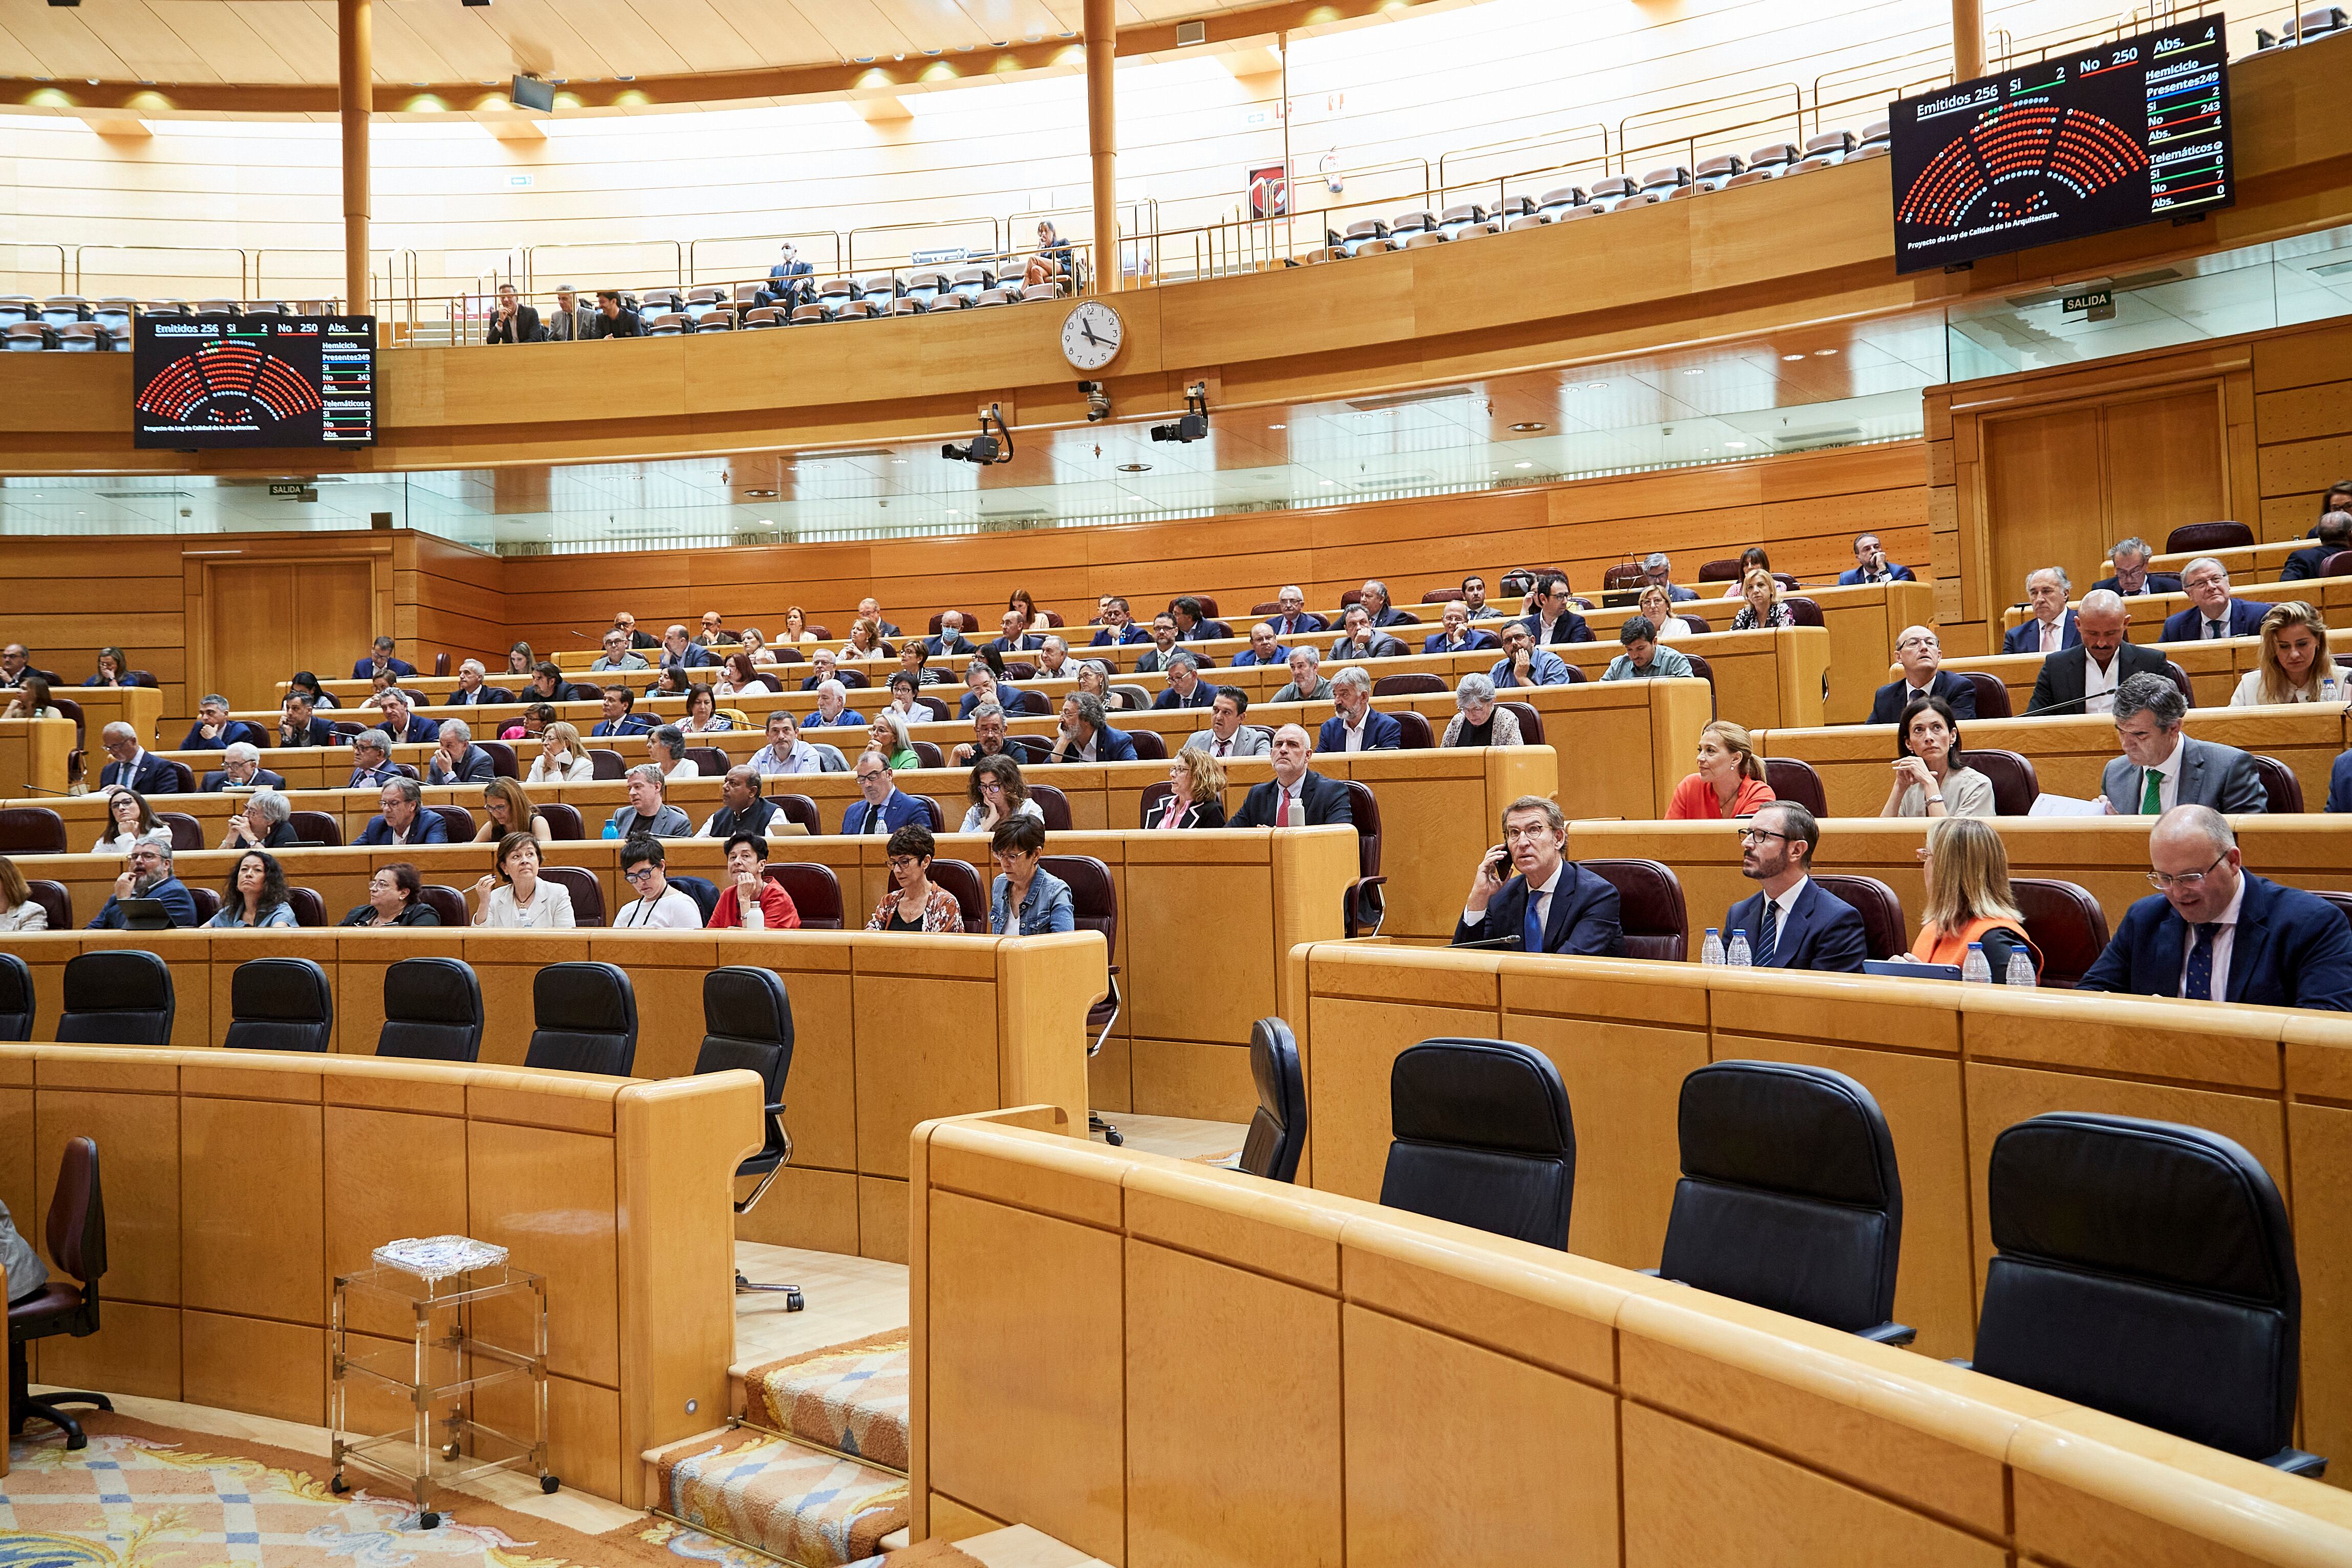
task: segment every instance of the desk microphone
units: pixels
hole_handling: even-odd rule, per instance
[[[2016,716],[2043,716],[2057,713],[2065,709],[2079,706],[2088,701],[2088,693],[2084,695],[2039,707],[2031,707],[2023,714]]]
[[[69,790],[51,790],[26,783],[19,786],[26,794],[49,796],[60,798],[79,798]]]
[[[1524,950],[1524,937],[1518,934],[1496,938],[1451,944],[1454,950],[1486,949],[1511,950]]]

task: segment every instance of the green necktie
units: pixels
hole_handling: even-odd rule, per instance
[[[2145,768],[2145,784],[2141,812],[2149,815],[2160,815],[2162,810],[2160,797],[2161,771],[2156,768]]]

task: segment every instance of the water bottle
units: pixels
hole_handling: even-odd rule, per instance
[[[1962,968],[1962,980],[1967,983],[1990,983],[1990,969],[1980,942],[1970,942]]]
[[[1724,967],[1727,963],[1727,955],[1717,929],[1711,927],[1706,930],[1702,951],[1702,965],[1712,967]]]
[[[2331,703],[2342,700],[2343,689],[2336,677],[2330,675],[2323,678],[2321,685],[2321,695],[2319,699],[2323,702]]]
[[[614,840],[619,837],[617,823],[609,818],[604,826],[602,837],[606,840]]]
[[[1727,958],[1727,966],[1732,967],[1752,967],[1751,949],[1743,931],[1735,930]]]
[[[2035,988],[2037,983],[2032,959],[2022,945],[2012,948],[2007,968],[2005,984],[2011,988]]]

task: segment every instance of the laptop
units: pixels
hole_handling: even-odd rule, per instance
[[[1633,608],[1638,606],[1643,590],[1639,589],[1614,589],[1604,591],[1601,595],[1601,603],[1604,608]]]
[[[164,904],[158,899],[141,897],[127,897],[117,900],[117,907],[123,919],[125,929],[143,932],[171,930],[175,928]]]
[[[1908,959],[1889,960],[1867,959],[1864,965],[1864,974],[1882,977],[1958,981],[1962,978],[1962,969],[1957,965],[1926,963]]]

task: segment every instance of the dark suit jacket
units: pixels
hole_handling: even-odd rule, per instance
[[[195,927],[200,922],[194,898],[184,883],[175,877],[169,877],[141,896],[156,899],[163,904],[168,916],[175,926]],[[89,923],[88,929],[125,929],[124,920],[116,897],[110,895],[98,915]]]
[[[1903,581],[1915,581],[1916,578],[1911,569],[1890,560],[1886,564],[1886,573],[1891,580]],[[1864,580],[1863,568],[1857,567],[1842,572],[1837,580],[1838,585],[1844,586],[1861,585]]]
[[[1328,622],[1318,614],[1303,612],[1294,617],[1276,615],[1265,618],[1264,623],[1271,625],[1275,630],[1278,638],[1286,639],[1324,632],[1330,629]]]
[[[502,706],[514,704],[517,700],[514,693],[509,689],[486,684],[469,694],[460,687],[443,698],[440,706]]]
[[[1377,627],[1385,628],[1404,625],[1416,625],[1420,623],[1417,617],[1398,607],[1392,605],[1373,618],[1373,624]]]
[[[1177,830],[1202,830],[1221,828],[1227,825],[1225,812],[1221,801],[1213,800],[1208,801],[1195,801],[1186,806],[1174,825]],[[1156,803],[1143,812],[1141,825],[1146,829],[1157,829],[1164,811],[1164,803]]]
[[[493,308],[486,340],[491,344],[533,343],[541,340],[542,331],[540,316],[535,308],[519,304],[512,321],[508,321]]]
[[[1410,656],[1410,649],[1402,641],[1376,630],[1368,633],[1367,643],[1360,649],[1349,643],[1344,637],[1334,644],[1326,658],[1325,663],[1335,664],[1357,660]]]
[[[1400,722],[1392,716],[1375,709],[1368,713],[1364,727],[1362,750],[1399,749],[1402,746],[1402,730]],[[1345,746],[1345,719],[1337,714],[1321,724],[1315,747],[1318,752],[1339,752]]]
[[[2312,894],[2245,873],[2245,890],[2233,938],[2224,1001],[2332,1010],[2352,1010],[2352,925],[2331,905]],[[2191,930],[2165,897],[2158,894],[2136,902],[2100,957],[2078,983],[2078,989],[2168,997],[2178,997]]]
[[[415,902],[409,904],[391,924],[398,925],[438,925],[440,921],[437,910],[421,902]],[[336,924],[340,926],[355,926],[374,923],[368,918],[374,913],[372,904],[363,904],[350,911]]]
[[[1977,718],[1975,685],[1954,673],[1939,670],[1933,679],[1928,692],[1949,702],[1958,719],[1971,720]],[[1874,724],[1892,724],[1897,722],[1908,701],[1908,679],[1899,679],[1879,687],[1874,696],[1873,711],[1868,722]]]
[[[1156,709],[1206,708],[1213,705],[1217,690],[1208,680],[1197,679],[1190,698],[1180,695],[1172,685],[1166,687],[1155,697],[1151,706]]]
[[[2045,656],[2025,716],[2081,714],[2086,679],[2087,652],[2080,643]],[[2127,643],[2118,647],[2119,680],[2142,673],[2164,674],[2168,662],[2158,649]]]
[[[1260,659],[1255,648],[1244,648],[1236,653],[1232,661],[1232,668],[1260,666],[1274,668],[1286,664],[1289,653],[1287,648],[1278,646],[1270,657]]]
[[[2328,812],[2352,812],[2352,750],[2337,757],[2331,769],[2329,792],[2324,810]]]
[[[630,713],[616,720],[599,720],[593,728],[592,735],[597,737],[612,736],[618,737],[648,734],[653,727],[648,719]]]
[[[1089,646],[1108,646],[1129,645],[1150,641],[1149,632],[1132,621],[1118,629],[1116,633],[1108,627],[1098,628]]]
[[[1865,928],[1858,911],[1809,879],[1785,926],[1779,932],[1770,967],[1861,973],[1868,955]],[[1761,890],[1732,906],[1726,916],[1722,934],[1727,946],[1734,931],[1746,933],[1752,952],[1759,943],[1765,896]]]
[[[2328,557],[2336,552],[2329,547],[2321,545],[2293,552],[2283,566],[2280,581],[2290,581],[2315,579],[2321,575],[2321,569]]]
[[[286,790],[286,782],[283,777],[265,768],[258,768],[251,780],[244,784],[231,785],[226,783],[226,770],[207,772],[204,775],[200,788],[203,792],[218,792],[227,789],[249,789],[264,788],[279,791]]]
[[[623,307],[614,317],[608,319],[599,308],[593,311],[589,336],[593,339],[619,338],[636,338],[644,336],[644,327],[638,312]]]
[[[845,835],[872,831],[872,815],[879,810],[884,832],[893,832],[910,822],[919,823],[928,827],[929,821],[926,809],[912,796],[895,789],[883,807],[877,809],[862,798],[846,808],[842,831]]]
[[[242,741],[253,745],[257,748],[267,748],[273,743],[269,735],[258,726],[248,721],[233,720],[224,725],[219,735],[207,741],[200,733],[203,727],[200,722],[192,725],[179,749],[183,751],[199,749],[225,750],[227,745]]]
[[[1134,742],[1129,735],[1106,725],[1097,730],[1096,736],[1096,760],[1104,762],[1114,761],[1139,760]]]
[[[1582,617],[1570,611],[1563,615],[1554,625],[1550,643],[1557,644],[1577,642],[1591,642],[1594,640],[1591,628]],[[1540,616],[1536,613],[1520,618],[1519,624],[1526,626],[1539,644],[1544,643]]]
[[[136,772],[131,777],[122,779],[123,765],[110,761],[102,770],[100,781],[101,788],[121,783],[145,796],[176,792],[179,787],[177,771],[170,762],[153,753],[142,751],[138,757]]]
[[[426,766],[425,782],[438,785],[457,783],[489,783],[496,776],[496,765],[490,754],[478,745],[469,745],[460,762],[455,778],[446,772],[446,758],[437,749]]]
[[[2228,634],[2234,637],[2258,634],[2263,618],[2272,607],[2269,603],[2243,601],[2233,598],[2228,601],[2227,618]],[[2201,641],[2204,611],[2192,604],[2167,619],[2158,640],[2162,643]]]
[[[661,664],[676,664],[685,668],[715,667],[721,662],[706,648],[690,643],[684,655],[672,656],[665,645],[662,650]]]
[[[1424,640],[1423,650],[1425,653],[1433,653],[1500,649],[1499,641],[1492,633],[1477,628],[1467,628],[1461,644],[1447,644],[1443,630],[1432,634]]]
[[[2149,572],[2145,578],[2143,587],[2137,591],[2137,595],[2128,594],[2119,585],[2119,580],[2114,577],[2100,580],[2092,585],[2092,591],[2105,590],[2126,596],[2132,596],[2180,591],[2182,585],[2178,574]]]
[[[945,633],[925,639],[925,644],[930,657],[936,658],[955,654],[972,654],[980,651],[971,641],[959,632],[950,640]]]
[[[1044,646],[1044,634],[1027,633],[1016,638],[1000,637],[990,642],[985,647],[1005,656],[1039,651]]]
[[[1343,782],[1309,771],[1302,781],[1302,801],[1307,816],[1307,825],[1352,824],[1352,808],[1349,792]],[[1275,826],[1281,791],[1279,779],[1253,786],[1240,810],[1230,820],[1229,826],[1241,828]]]
[[[1583,956],[1622,956],[1623,949],[1618,892],[1612,884],[1568,861],[1547,913],[1541,952]],[[1529,893],[1525,875],[1514,875],[1491,900],[1479,925],[1458,921],[1453,942],[1492,941],[1522,935]]]
[[[339,737],[331,722],[314,715],[306,732],[297,731],[289,733],[281,724],[278,735],[273,744],[281,747],[326,747],[339,744]]]
[[[2004,636],[2003,653],[2032,653],[2040,650],[2039,619],[2030,619],[2023,623],[2008,631]],[[2061,651],[2080,646],[2079,627],[2076,613],[2071,607],[2063,612],[2062,622]]]
[[[1232,627],[1222,621],[1202,617],[1189,632],[1180,632],[1180,642],[1229,639],[1235,636]]]
[[[408,844],[449,842],[446,821],[437,813],[421,806]],[[372,818],[359,836],[352,841],[353,845],[389,845],[393,843],[393,835],[384,816],[378,814]]]
[[[379,718],[369,727],[376,727],[393,735],[394,741],[421,744],[431,744],[438,740],[439,722],[412,711],[404,731],[394,734],[387,716],[378,709]]]
[[[387,662],[387,667],[394,676],[403,679],[413,677],[417,673],[414,664],[395,657]],[[376,672],[373,658],[359,659],[355,664],[352,679],[356,681],[371,681]]]

